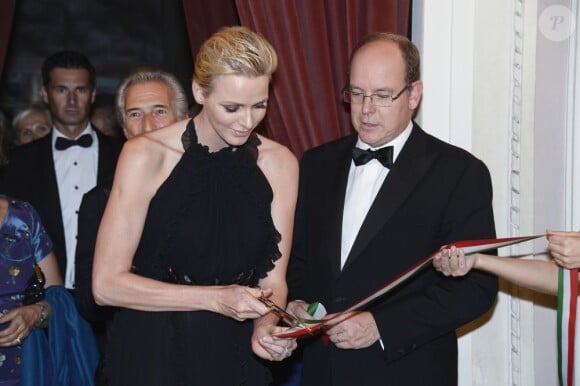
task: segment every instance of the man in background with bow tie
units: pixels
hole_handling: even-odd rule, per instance
[[[495,238],[490,175],[485,165],[466,151],[439,140],[423,131],[412,119],[420,103],[423,87],[420,77],[420,60],[417,48],[404,36],[376,32],[364,38],[354,49],[350,58],[348,83],[343,92],[343,100],[350,105],[351,118],[356,134],[323,145],[306,152],[301,161],[299,191],[292,254],[288,271],[289,299],[301,299],[289,302],[288,311],[307,318],[306,307],[313,302],[321,302],[330,314],[344,310],[377,290],[444,245],[458,240]],[[490,309],[497,294],[497,278],[475,271],[461,280],[450,280],[432,269],[425,269],[384,297],[327,330],[325,338],[315,337],[304,341],[302,386],[353,385],[448,386],[457,384],[457,342],[455,330]]]
[[[0,192],[28,201],[37,209],[54,244],[54,250],[58,260],[60,272],[65,281],[66,288],[75,289],[74,266],[79,206],[84,193],[91,189],[103,179],[113,173],[122,144],[121,140],[103,135],[93,128],[89,120],[91,106],[95,97],[95,68],[83,54],[71,51],[56,52],[45,60],[42,66],[42,75],[43,85],[40,91],[41,98],[49,106],[54,124],[51,134],[25,145],[17,147],[8,155],[8,163],[0,176]]]

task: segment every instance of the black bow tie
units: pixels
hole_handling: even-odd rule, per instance
[[[71,140],[67,138],[61,137],[57,137],[55,145],[56,150],[65,150],[72,146],[77,145],[86,148],[91,146],[93,142],[92,136],[89,134],[85,134],[81,136],[76,140]]]
[[[373,159],[377,159],[383,166],[390,169],[393,165],[393,146],[388,146],[379,149],[375,151],[370,149],[364,150],[356,147],[352,149],[352,154],[353,160],[356,166],[364,165]]]

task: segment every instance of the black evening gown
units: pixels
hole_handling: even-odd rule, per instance
[[[192,119],[182,137],[185,152],[168,178],[159,188],[150,204],[141,240],[134,259],[134,270],[139,275],[159,280],[197,285],[221,285],[238,284],[254,286],[274,267],[274,261],[280,257],[278,246],[280,235],[275,228],[271,216],[272,189],[256,162],[260,140],[254,133],[243,146],[235,148],[228,147],[214,153],[198,143]],[[263,361],[253,354],[251,347],[253,321],[239,322],[216,313],[203,311],[185,312],[145,312],[122,308],[116,315],[109,332],[104,371],[107,385],[268,385],[272,376]]]

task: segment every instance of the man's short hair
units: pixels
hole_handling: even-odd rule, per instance
[[[350,74],[352,63],[356,55],[360,49],[368,44],[379,41],[390,42],[397,45],[402,54],[405,65],[405,83],[408,85],[420,79],[420,56],[419,51],[414,43],[404,36],[392,33],[382,32],[375,32],[367,35],[361,39],[353,49],[351,53],[348,65],[348,74]]]
[[[44,60],[42,67],[42,76],[43,84],[46,88],[50,81],[50,76],[52,71],[57,68],[74,69],[84,69],[88,71],[90,84],[94,89],[96,80],[96,72],[94,67],[85,55],[74,51],[61,51],[53,54]]]
[[[125,97],[128,89],[131,85],[152,82],[159,82],[167,85],[172,91],[171,101],[177,120],[185,119],[188,115],[188,103],[186,95],[183,88],[176,77],[170,73],[158,69],[148,68],[142,68],[133,71],[123,78],[117,89],[115,99],[117,120],[122,127],[125,128]]]

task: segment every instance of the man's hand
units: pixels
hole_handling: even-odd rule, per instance
[[[329,338],[338,348],[345,349],[362,349],[370,346],[380,339],[380,335],[376,324],[374,318],[370,312],[352,312],[340,317],[341,321],[336,324],[332,321],[333,326],[326,331]]]

